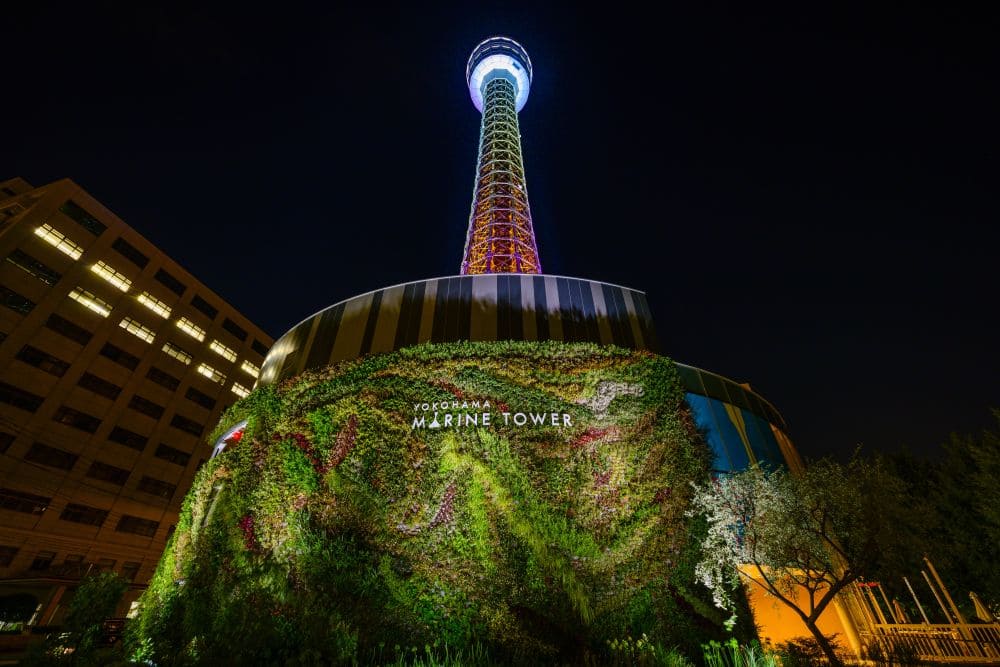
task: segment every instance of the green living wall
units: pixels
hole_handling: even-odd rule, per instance
[[[577,662],[605,655],[610,642],[644,634],[652,641],[693,654],[701,642],[722,636],[722,617],[711,605],[710,596],[693,583],[698,528],[686,514],[691,484],[707,476],[708,452],[693,424],[672,362],[654,354],[586,344],[497,342],[423,345],[308,372],[279,385],[260,388],[229,410],[215,437],[239,421],[249,420],[242,439],[202,467],[184,504],[179,523],[129,631],[135,655],[160,665],[217,662],[367,662],[411,646],[488,656],[495,661]]]

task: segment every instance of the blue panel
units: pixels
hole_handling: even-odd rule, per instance
[[[698,394],[686,393],[686,400],[691,409],[697,428],[704,436],[713,454],[712,470],[730,471],[734,470],[724,442],[721,436],[709,403],[712,400]]]
[[[749,455],[738,430],[726,412],[725,403],[719,400],[709,398],[708,402],[712,409],[712,413],[715,419],[721,439],[725,447],[732,465],[731,470],[737,471],[749,468],[750,464]]]
[[[768,463],[770,468],[774,469],[787,467],[779,445],[768,422],[764,419],[744,409],[743,414],[751,441],[753,451],[761,464]]]

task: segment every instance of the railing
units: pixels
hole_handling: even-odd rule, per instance
[[[914,654],[921,659],[941,662],[981,664],[985,662],[1000,662],[1000,624],[885,624],[870,624],[870,629],[861,631],[863,642],[870,647],[877,644],[888,654],[902,652]]]

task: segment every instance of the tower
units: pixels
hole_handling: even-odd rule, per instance
[[[514,40],[504,37],[493,37],[481,42],[473,51],[466,67],[466,77],[473,104],[482,114],[482,119],[475,186],[466,243],[461,270],[461,275],[502,273],[537,274],[542,272],[533,230],[522,160],[518,116],[528,98],[532,77],[531,62],[524,48]]]

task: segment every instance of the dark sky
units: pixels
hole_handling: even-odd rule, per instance
[[[477,41],[494,33],[521,40],[533,59],[536,78],[520,124],[534,223],[545,272],[623,284],[647,291],[665,354],[751,384],[783,411],[799,448],[808,455],[849,453],[854,448],[931,450],[952,431],[975,432],[993,423],[988,407],[1000,405],[998,334],[998,126],[998,15],[940,2],[933,7],[818,9],[801,2],[797,12],[751,13],[750,3],[642,10],[606,1],[601,9],[469,2],[446,9],[366,3],[297,4],[144,7],[145,3],[76,3],[75,9],[41,3],[4,13],[1,178],[19,175],[38,185],[69,176],[276,337],[302,318],[343,298],[398,282],[458,273],[470,205],[480,120],[464,85],[464,62]]]

